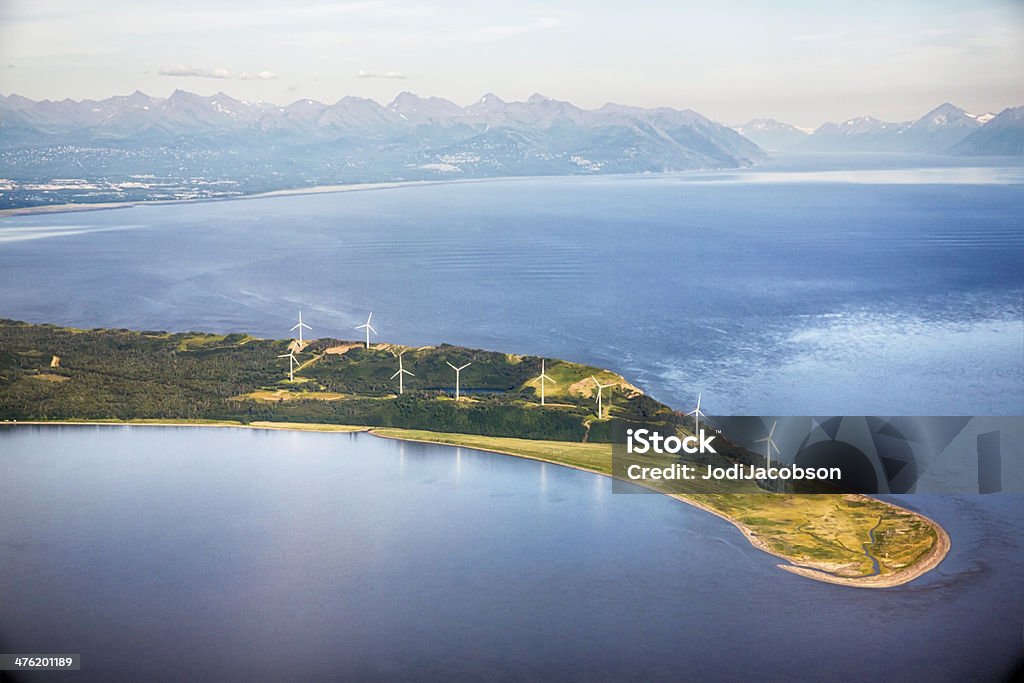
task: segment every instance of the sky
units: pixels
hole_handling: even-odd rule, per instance
[[[161,97],[179,88],[206,95],[222,91],[237,98],[286,104],[305,97],[331,103],[349,94],[386,103],[403,90],[469,104],[489,92],[507,100],[522,100],[537,92],[589,109],[610,102],[648,107],[690,108],[729,125],[763,117],[809,127],[863,115],[897,121],[914,119],[946,100],[976,113],[1024,104],[1024,0],[833,2],[691,0],[612,2],[571,0],[502,2],[429,0],[262,1],[89,2],[58,0],[0,0],[0,93],[52,99],[97,99],[138,90]]]

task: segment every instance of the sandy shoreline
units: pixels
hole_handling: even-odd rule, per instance
[[[558,462],[539,457],[497,449],[457,444],[378,433],[375,427],[310,423],[267,422],[240,423],[225,422],[172,422],[90,421],[15,421],[0,423],[0,425],[29,425],[44,426],[63,425],[86,426],[212,427],[336,433],[367,433],[377,438],[397,440],[481,451],[555,465],[614,479],[611,474],[581,466]],[[905,584],[925,574],[943,561],[951,547],[951,541],[946,531],[937,523],[924,515],[872,498],[876,502],[916,515],[924,520],[936,531],[937,539],[927,554],[910,568],[883,575],[856,578],[836,576],[825,571],[790,563],[776,565],[781,569],[817,581],[857,588],[887,588]],[[692,497],[676,494],[663,494],[714,515],[728,522],[738,529],[752,546],[764,552],[789,562],[789,558],[774,551],[750,528]]]

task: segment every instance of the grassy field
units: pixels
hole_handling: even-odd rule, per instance
[[[856,579],[874,575],[873,558],[878,561],[878,576],[882,578],[897,576],[910,570],[935,549],[940,539],[932,523],[917,514],[868,497],[851,495],[812,495],[766,494],[761,496],[739,495],[715,495],[698,497],[698,501],[748,528],[771,551],[795,564],[814,568],[839,577]],[[874,543],[869,534],[874,530]]]
[[[346,395],[338,392],[320,391],[290,391],[286,389],[261,389],[232,397],[232,400],[245,401],[252,401],[274,403],[280,401],[292,401],[313,400],[332,401],[344,399]]]
[[[600,473],[611,474],[611,445],[538,440],[445,433],[420,430],[376,428],[371,432],[378,436],[473,448],[519,456],[556,463]]]

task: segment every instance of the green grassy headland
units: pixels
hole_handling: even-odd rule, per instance
[[[546,406],[539,405],[540,359],[446,345],[412,348],[329,339],[309,341],[295,355],[301,364],[293,381],[288,379],[287,340],[258,339],[244,334],[223,335],[99,329],[84,330],[0,320],[0,420],[173,423],[344,431],[371,427],[380,436],[477,448],[546,461],[610,475],[612,443],[623,441],[626,428],[644,427],[667,434],[685,433],[687,421],[676,411],[648,397],[618,374],[583,364],[547,359]],[[881,587],[905,583],[936,565],[948,551],[949,539],[938,525],[916,513],[865,496],[767,494],[752,487],[749,496],[712,487],[674,496],[731,521],[757,546],[788,561],[786,569],[821,580],[850,585]],[[456,402],[451,396],[455,375],[445,362],[473,364],[462,372],[461,387],[472,391]],[[404,367],[416,374],[405,378],[405,394],[398,394],[396,353],[404,353]],[[593,376],[609,388],[603,392],[604,417],[597,419]]]

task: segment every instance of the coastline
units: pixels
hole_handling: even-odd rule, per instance
[[[951,540],[947,532],[937,522],[918,512],[906,510],[886,501],[860,496],[889,507],[910,513],[924,520],[936,532],[936,542],[913,566],[886,574],[861,577],[844,577],[811,567],[794,564],[789,558],[775,551],[750,527],[693,497],[677,494],[663,494],[669,497],[719,517],[736,527],[752,546],[768,554],[785,560],[788,564],[777,564],[778,568],[812,580],[855,588],[886,588],[904,585],[931,571],[945,559],[951,547]],[[108,420],[38,421],[0,422],[0,426],[8,425],[59,426],[103,426],[210,427],[334,433],[366,433],[379,438],[475,450],[545,463],[611,478],[610,473],[579,465],[497,448],[418,438],[398,433],[404,431],[413,432],[420,431],[353,425],[337,425],[317,423],[268,422],[260,421],[245,424],[231,421],[175,421],[171,420],[127,421]]]
[[[149,420],[17,420],[0,422],[0,427],[24,425],[35,426],[129,426],[152,427],[207,427],[261,429],[266,430],[348,433],[369,432],[372,428],[364,426],[348,425],[336,425],[321,423],[305,423],[256,421],[246,424],[240,422],[211,420],[207,421],[165,420],[154,419]]]
[[[936,542],[928,552],[915,564],[911,570],[884,575],[869,576],[858,579],[837,576],[808,567],[793,565],[777,565],[782,569],[809,578],[825,582],[862,588],[886,588],[902,585],[923,575],[938,566],[946,557],[951,547],[951,540],[946,530],[933,520],[917,511],[912,513],[927,521],[936,532]]]
[[[779,568],[804,577],[828,583],[858,588],[887,588],[903,585],[920,577],[938,566],[947,555],[951,547],[951,541],[946,531],[935,521],[916,511],[909,511],[924,520],[935,530],[937,538],[935,543],[922,559],[909,568],[895,571],[889,574],[860,577],[843,577],[821,570],[794,564],[785,556],[772,550],[755,532],[745,525],[710,507],[694,499],[675,494],[668,494],[672,497],[724,519],[741,531],[751,545],[764,552],[784,560],[790,563],[777,565]],[[907,510],[878,499],[870,498],[874,502],[905,511]]]
[[[534,176],[501,176],[495,177],[371,182],[367,183],[336,184],[277,190],[247,194],[180,199],[129,200],[109,202],[52,204],[37,206],[0,209],[0,219],[9,217],[69,213],[151,206],[207,203],[294,196],[394,189],[409,187],[426,187],[438,185],[508,181]]]

